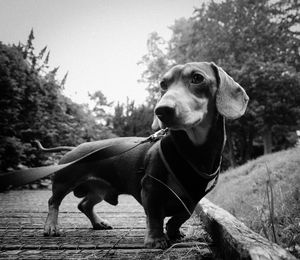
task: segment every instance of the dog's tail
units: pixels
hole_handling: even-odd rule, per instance
[[[51,148],[44,148],[41,143],[37,140],[33,141],[35,142],[40,150],[44,152],[54,152],[69,151],[73,150],[76,147],[68,146],[62,146]]]

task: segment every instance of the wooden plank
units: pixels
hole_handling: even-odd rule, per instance
[[[159,260],[166,259],[212,259],[213,255],[211,251],[206,247],[200,247],[195,248],[180,248],[167,250],[143,249],[138,250],[132,249],[120,249],[116,250],[112,248],[113,249],[97,250],[55,250],[57,251],[49,250],[13,250],[4,252],[0,252],[0,259],[68,259],[135,259],[144,260],[155,259]]]
[[[2,193],[1,192],[0,209],[0,213],[9,212],[13,213],[22,212],[48,212],[48,200],[51,196],[52,192],[49,190],[16,190]],[[119,205],[113,206],[105,202],[104,201],[98,204],[95,208],[97,212],[112,213],[116,213],[121,212],[125,213],[129,212],[134,213],[139,212],[143,213],[144,211],[141,205],[139,205],[135,199],[131,196],[127,195],[119,196]],[[64,198],[61,204],[60,209],[60,213],[81,212],[76,208],[81,199],[77,198],[71,193]]]
[[[225,259],[235,259],[272,260],[277,259],[296,260],[296,258],[278,245],[271,242],[250,229],[228,212],[212,203],[208,199],[203,198],[196,208],[196,212],[204,223],[204,227],[211,236],[213,240],[217,243],[220,248],[222,257]]]
[[[0,225],[7,228],[14,228],[18,227],[29,228],[43,228],[46,217],[42,217],[44,218],[36,219],[26,218],[22,219],[0,219]],[[135,217],[117,218],[106,218],[106,216],[101,216],[105,219],[107,219],[114,228],[122,228],[126,227],[130,228],[132,227],[145,228],[146,224],[145,221],[145,217],[141,217],[139,218]],[[85,228],[87,229],[92,228],[90,222],[85,216],[81,218],[77,218],[69,217],[67,213],[65,217],[60,216],[58,220],[59,222],[59,227],[63,229],[72,228]]]
[[[47,213],[47,201],[50,196],[51,192],[47,190],[18,190],[0,194],[0,259],[81,259],[85,258],[90,259],[175,259],[179,258],[190,259],[213,259],[215,249],[210,240],[206,241],[203,235],[203,230],[199,225],[199,219],[195,216],[185,224],[183,229],[188,235],[183,243],[173,244],[172,247],[166,250],[159,250],[147,249],[143,246],[145,231],[145,216],[143,208],[130,196],[120,196],[120,202],[117,208],[106,203],[101,203],[96,209],[100,216],[110,221],[114,228],[113,230],[92,230],[88,219],[77,209],[77,205],[80,200],[76,198],[71,194],[67,196],[60,207],[59,222],[62,233],[60,237],[43,237],[43,228]]]

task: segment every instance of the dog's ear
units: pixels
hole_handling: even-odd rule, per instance
[[[155,115],[154,114],[153,124],[152,122],[151,128],[155,131],[157,131],[161,129],[161,128],[158,117]]]
[[[216,95],[216,106],[220,114],[221,114],[227,118],[231,119],[235,119],[241,117],[245,112],[249,98],[244,89],[227,74],[224,70],[213,63],[210,63],[215,73],[218,87]]]

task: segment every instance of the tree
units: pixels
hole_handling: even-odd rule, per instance
[[[69,99],[63,96],[61,92],[66,79],[66,74],[62,81],[56,80],[56,75],[58,68],[50,69],[47,65],[49,61],[49,51],[45,58],[46,47],[41,50],[36,56],[33,43],[34,36],[33,29],[30,33],[26,46],[22,44],[9,46],[5,45],[0,42],[0,87],[1,91],[0,102],[0,169],[5,171],[9,168],[14,168],[21,164],[29,166],[37,166],[46,162],[46,157],[38,151],[32,143],[36,139],[40,140],[45,146],[70,145],[74,146],[85,141],[97,140],[103,138],[115,136],[110,129],[98,125],[95,118],[90,110],[85,106],[76,104]]]
[[[113,105],[113,102],[108,102],[108,101],[104,94],[99,90],[91,94],[89,94],[90,99],[95,103],[94,108],[92,109],[97,119],[99,124],[110,125],[111,121],[111,116],[108,112],[107,110]]]
[[[168,44],[168,49],[162,59],[178,63],[183,63],[193,61],[213,61],[222,67],[244,87],[250,96],[250,102],[246,115],[238,121],[229,122],[229,127],[232,143],[228,146],[235,150],[230,153],[237,155],[237,162],[243,162],[252,157],[254,152],[254,144],[264,143],[265,153],[270,152],[273,148],[280,149],[291,145],[290,139],[282,137],[288,132],[299,126],[300,110],[296,108],[299,103],[299,64],[300,60],[299,51],[299,20],[299,4],[295,1],[258,1],[226,0],[218,3],[213,1],[196,9],[194,15],[190,18],[177,20],[171,28],[173,32],[172,38]],[[152,65],[146,72],[157,76],[160,74],[151,68],[156,66],[150,63],[157,63],[155,58],[147,63]]]
[[[124,115],[124,104],[120,104],[119,101],[116,106],[114,108],[114,114],[112,122],[113,124],[113,132],[118,136],[126,136],[125,129],[124,131],[125,125],[126,118]]]
[[[166,70],[173,62],[168,59],[166,55],[167,43],[154,31],[149,37],[147,44],[148,54],[144,55],[139,63],[145,67],[145,71],[143,72],[141,82],[145,82],[148,84],[147,89],[149,96],[147,100],[149,107],[154,108],[160,96],[159,81],[163,74]]]
[[[130,101],[127,99],[126,105],[118,103],[115,107],[115,111],[113,119],[113,131],[116,135],[121,136],[139,136],[143,137],[148,136],[152,133],[151,126],[153,119],[153,110],[147,106],[143,105],[135,106],[134,101]]]
[[[254,132],[256,135],[262,138],[265,153],[272,152],[273,145],[277,146],[279,137],[284,139],[286,144],[281,148],[286,148],[289,141],[288,136],[289,131],[295,131],[299,125],[300,121],[300,110],[299,106],[300,100],[300,79],[299,75],[294,68],[282,63],[264,62],[259,62],[255,61],[254,64],[244,66],[243,71],[239,78],[242,85],[247,86],[248,92],[254,101],[250,103],[248,118],[249,123],[253,124]]]

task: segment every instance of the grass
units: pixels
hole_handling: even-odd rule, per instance
[[[211,201],[227,210],[243,222],[250,228],[264,236],[270,240],[279,244],[287,249],[297,257],[300,257],[300,147],[291,149],[271,154],[260,157],[234,169],[231,169],[221,174],[219,182],[217,186],[208,196]]]

